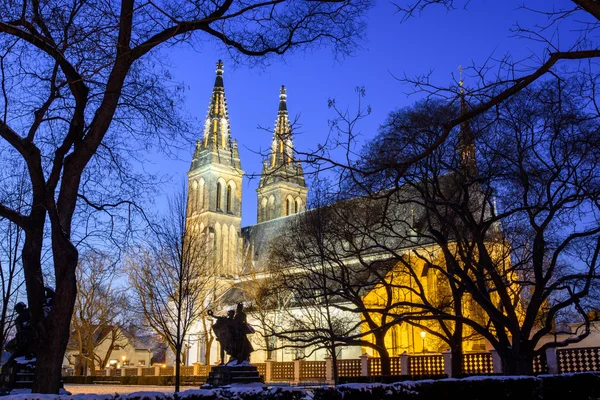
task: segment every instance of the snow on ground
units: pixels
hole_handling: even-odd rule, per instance
[[[115,393],[122,394],[128,394],[141,391],[148,392],[174,393],[174,386],[161,386],[139,385],[117,385],[95,384],[65,384],[65,389],[72,394],[109,394],[114,395]],[[199,386],[183,386],[179,389],[182,391],[190,389],[199,389]]]

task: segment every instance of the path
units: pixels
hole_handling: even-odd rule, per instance
[[[65,389],[74,395],[77,394],[129,394],[134,392],[145,391],[161,392],[165,393],[174,391],[174,386],[164,386],[142,385],[119,385],[97,384],[65,384]],[[182,386],[180,390],[199,389],[199,386]]]

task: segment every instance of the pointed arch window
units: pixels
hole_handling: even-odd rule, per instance
[[[299,213],[300,209],[300,201],[301,200],[297,199],[296,200],[294,203],[294,212],[295,214]]]
[[[231,185],[228,185],[227,187],[226,202],[226,211],[230,213],[231,211],[232,213],[232,189]]]
[[[289,198],[286,198],[286,216],[289,216],[291,212],[291,202]]]
[[[216,203],[216,207],[219,211],[221,208],[221,200],[222,193],[221,195],[222,187],[220,182],[217,183]]]

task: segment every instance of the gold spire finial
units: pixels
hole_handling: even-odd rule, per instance
[[[222,60],[219,59],[217,63],[216,64],[217,68],[217,72],[221,72],[223,71],[223,67],[224,65],[222,61]]]
[[[281,94],[285,94],[286,93],[286,89],[284,85],[282,85],[280,91]]]
[[[464,90],[463,86],[464,82],[463,77],[463,69],[461,65],[460,64],[458,68],[459,72],[459,79],[460,93],[463,94],[464,94]]]

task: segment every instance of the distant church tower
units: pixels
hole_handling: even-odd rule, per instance
[[[476,159],[475,136],[471,128],[469,121],[468,120],[461,123],[458,139],[459,165],[461,170],[465,176],[472,178],[476,177],[478,173]],[[465,98],[464,82],[462,76],[462,67],[459,67],[460,75],[459,85],[460,89],[460,116],[465,115],[468,111],[468,107]]]
[[[223,81],[223,64],[220,59],[217,64],[216,78],[204,127],[203,138],[198,140],[188,175],[188,230],[192,230],[194,234],[209,234],[208,239],[213,246],[215,269],[220,276],[236,276],[239,272],[239,253],[242,247],[241,228],[242,170],[236,141],[231,140],[229,119]]]
[[[285,86],[281,86],[279,108],[273,136],[269,158],[264,162],[258,189],[258,223],[298,213],[304,211],[306,206],[306,198],[308,190],[306,186],[301,163],[295,160],[292,134],[287,107],[286,98],[287,98]]]

